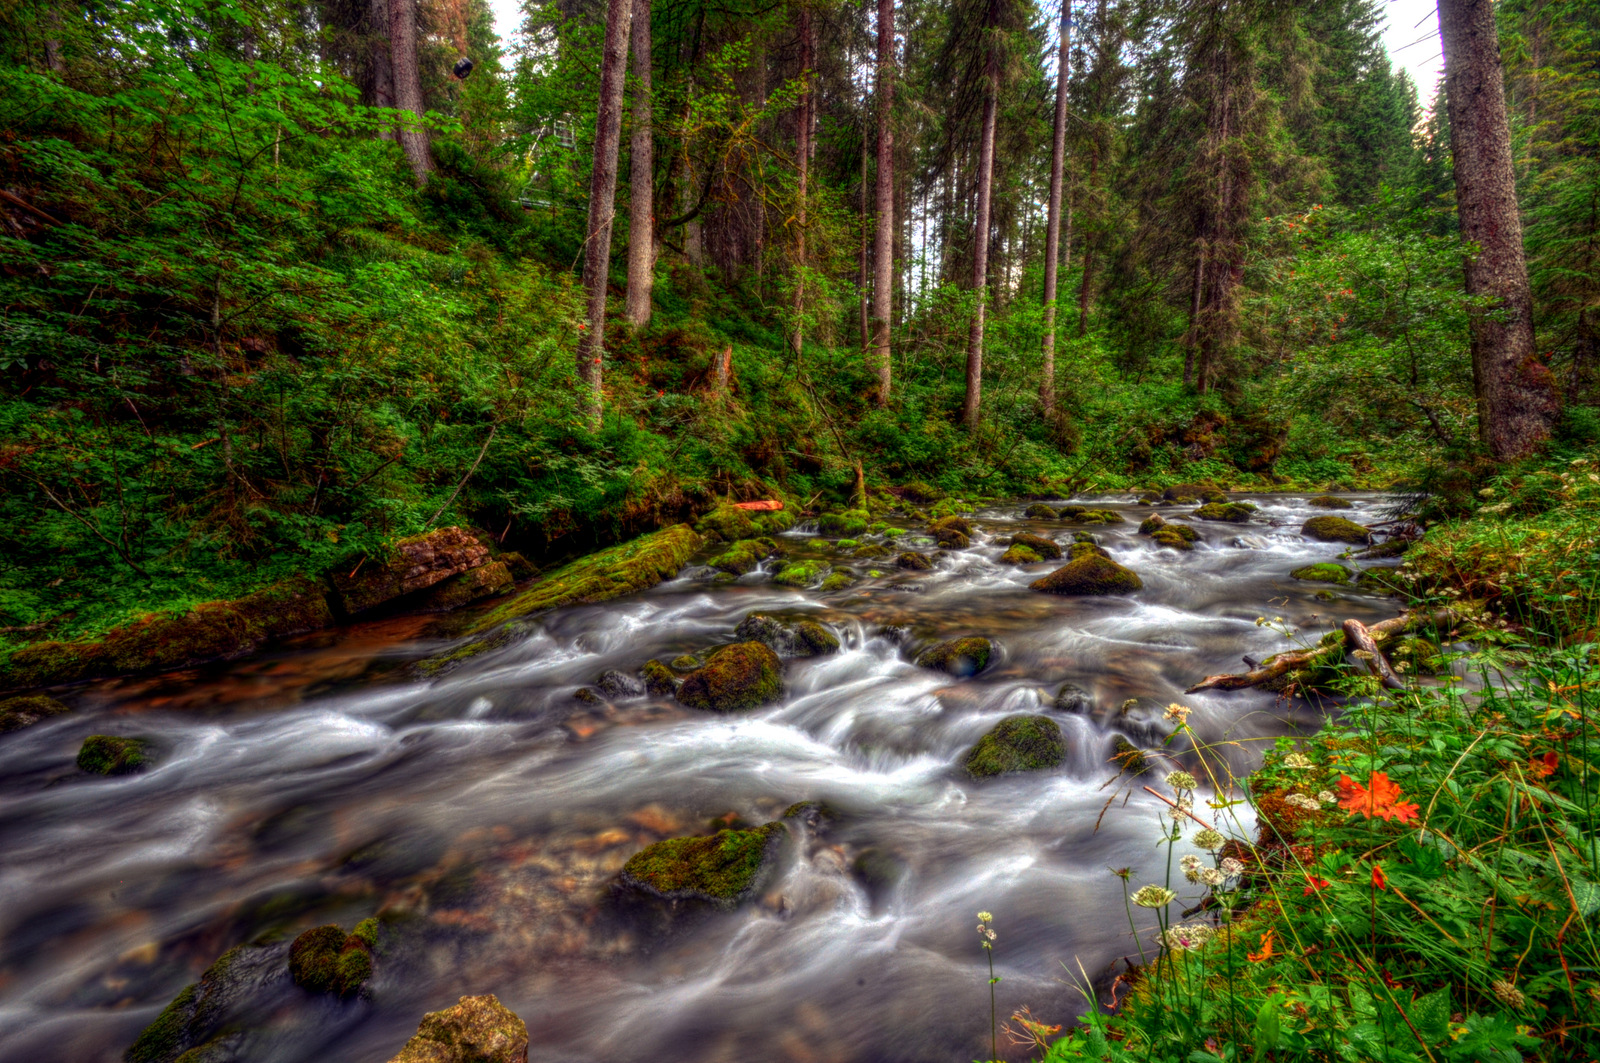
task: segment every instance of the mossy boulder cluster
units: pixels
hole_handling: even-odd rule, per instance
[[[1350,570],[1341,565],[1331,562],[1320,562],[1294,569],[1290,574],[1292,578],[1304,581],[1343,584],[1349,582]]]
[[[205,1063],[210,1060],[233,1060],[243,1039],[240,1020],[280,999],[276,989],[288,989],[287,942],[268,945],[240,945],[228,951],[210,966],[199,979],[182,990],[124,1053],[125,1063],[177,1063]]]
[[[705,514],[697,521],[694,530],[707,539],[714,541],[736,542],[740,540],[775,535],[792,527],[795,522],[794,510],[788,506],[780,510],[755,511],[742,509],[733,503],[723,503]]]
[[[1323,495],[1309,499],[1307,504],[1317,508],[1346,510],[1354,508],[1352,503],[1345,499],[1330,495]]]
[[[657,659],[652,659],[647,661],[641,670],[641,678],[647,694],[652,697],[670,697],[676,695],[680,681],[674,668]],[[690,668],[697,667],[699,663],[691,659]]]
[[[930,517],[936,521],[949,516],[965,515],[970,516],[975,510],[974,506],[958,498],[942,498],[930,508]]]
[[[294,939],[289,952],[289,971],[293,983],[311,992],[330,994],[345,997],[357,994],[373,974],[373,950],[377,945],[378,922],[370,918],[359,923],[349,935],[336,925],[330,924],[306,930]]]
[[[743,575],[753,571],[761,561],[781,553],[778,543],[769,538],[739,540],[711,559],[708,564],[714,569],[735,575]]]
[[[1226,494],[1214,484],[1207,482],[1172,485],[1162,492],[1161,500],[1177,505],[1200,503],[1226,503],[1228,499]]]
[[[104,735],[91,735],[84,740],[76,759],[76,766],[84,772],[108,776],[131,774],[143,771],[151,762],[150,743],[139,738]]]
[[[527,1063],[529,1036],[525,1023],[491,994],[479,996],[463,996],[455,1006],[424,1015],[417,1032],[389,1063]]]
[[[1195,529],[1186,524],[1168,522],[1158,514],[1153,514],[1141,523],[1139,529],[1140,534],[1148,535],[1160,546],[1188,552],[1200,538]]]
[[[1035,520],[1054,520],[1058,518],[1058,511],[1053,507],[1040,503],[1029,504],[1024,511],[1025,518]]]
[[[811,559],[790,561],[784,564],[773,576],[772,580],[776,585],[805,589],[818,586],[831,571],[831,565],[824,561]]]
[[[953,549],[963,549],[969,546],[973,528],[969,521],[958,515],[950,515],[934,520],[928,527],[929,532],[941,546]]]
[[[1030,583],[1031,589],[1047,593],[1069,596],[1106,596],[1130,594],[1142,589],[1144,583],[1136,573],[1115,561],[1102,549],[1092,544],[1075,544],[1071,550],[1068,564]]]
[[[1081,524],[1114,524],[1125,523],[1125,518],[1115,510],[1094,508],[1077,505],[1067,505],[1058,511],[1059,520]]]
[[[1054,541],[1045,537],[1025,532],[1021,532],[1012,536],[1011,543],[1012,547],[1022,547],[1030,550],[1042,560],[1056,560],[1063,557],[1061,547]]]
[[[1066,754],[1066,744],[1058,724],[1048,717],[1040,715],[1018,715],[1004,719],[978,741],[966,755],[964,766],[970,776],[979,778],[1051,768],[1061,764]]]
[[[1222,503],[1208,503],[1197,508],[1193,514],[1198,519],[1221,522],[1244,524],[1249,523],[1257,507],[1250,503],[1226,502]]]
[[[748,830],[722,830],[710,836],[667,839],[641,850],[627,861],[618,881],[623,890],[635,890],[667,900],[698,902],[729,910],[755,894],[786,830],[781,822],[774,822]]]
[[[818,527],[821,534],[843,538],[849,538],[865,533],[872,522],[871,514],[865,510],[846,510],[822,515],[818,520]]]
[[[1308,538],[1320,541],[1365,544],[1371,541],[1372,533],[1367,527],[1345,518],[1331,515],[1323,515],[1310,518],[1302,526],[1301,533]]]
[[[896,558],[896,567],[911,571],[930,571],[933,567],[932,560],[925,554],[913,551],[907,551],[899,554]]]
[[[922,651],[914,661],[918,667],[941,671],[956,677],[969,677],[982,671],[990,665],[993,652],[993,644],[988,638],[969,636],[939,643]]]
[[[27,695],[0,700],[0,734],[24,728],[70,711],[68,706],[53,698],[42,695]]]
[[[780,657],[791,658],[822,656],[838,652],[841,644],[839,638],[826,626],[812,619],[786,621],[768,614],[754,613],[745,617],[735,629],[735,636],[743,640],[761,642]]]
[[[689,707],[724,713],[750,710],[780,699],[783,692],[781,660],[767,645],[758,641],[748,641],[720,647],[712,652],[704,665],[685,676],[675,693],[679,702]]]

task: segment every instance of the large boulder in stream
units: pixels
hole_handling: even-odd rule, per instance
[[[748,710],[780,699],[783,694],[781,661],[771,648],[759,641],[748,641],[719,647],[710,654],[705,665],[685,676],[677,691],[677,700],[686,706],[724,713]]]
[[[1301,533],[1308,538],[1328,542],[1341,542],[1366,545],[1371,539],[1373,534],[1367,527],[1342,517],[1326,515],[1309,518],[1301,528]]]
[[[1249,503],[1228,502],[1224,503],[1210,503],[1201,506],[1194,511],[1193,516],[1203,520],[1243,524],[1248,524],[1257,507]]]
[[[418,1031],[389,1063],[528,1063],[529,1036],[525,1023],[493,995],[464,996],[452,1007],[426,1014],[419,1025]]]
[[[989,665],[993,651],[993,645],[988,638],[970,636],[939,643],[921,652],[914,661],[918,667],[942,671],[957,677],[966,677],[977,674]]]
[[[838,652],[841,644],[839,638],[823,624],[809,618],[788,622],[769,614],[752,613],[744,618],[734,631],[737,638],[764,643],[780,657],[791,658],[822,656]]]
[[[1334,509],[1347,510],[1353,508],[1353,504],[1347,500],[1333,495],[1323,495],[1309,499],[1307,503],[1309,506],[1326,509]]]
[[[284,1001],[285,991],[293,992],[286,960],[290,947],[287,941],[268,945],[243,945],[234,947],[207,968],[198,981],[184,988],[123,1054],[125,1063],[173,1063],[183,1056],[184,1062],[233,1059],[252,1029]]]
[[[1292,578],[1303,581],[1343,584],[1349,581],[1350,571],[1343,566],[1333,562],[1319,562],[1293,569],[1290,574]]]
[[[759,562],[780,553],[777,543],[769,538],[757,538],[738,541],[708,562],[709,566],[720,571],[735,575],[743,575],[755,570]]]
[[[762,883],[786,831],[781,821],[750,829],[724,829],[713,835],[667,839],[643,849],[627,861],[617,884],[622,891],[634,891],[667,901],[684,902],[730,910],[755,894]]]
[[[963,549],[969,546],[972,529],[970,522],[962,516],[953,514],[936,520],[929,525],[928,530],[941,546],[953,549]]]
[[[1059,545],[1055,541],[1045,537],[1025,532],[1021,532],[1013,536],[1011,540],[1011,547],[1021,547],[1029,550],[1041,560],[1056,560],[1062,557],[1062,551]]]
[[[140,738],[104,735],[91,735],[84,740],[76,759],[77,768],[87,773],[111,776],[139,773],[148,767],[151,759],[149,741]]]
[[[69,707],[53,698],[42,695],[27,695],[0,700],[0,733],[18,730],[70,711]]]
[[[1004,719],[974,745],[965,758],[965,769],[974,779],[1012,773],[1039,770],[1059,766],[1065,757],[1066,745],[1058,723],[1046,716],[1038,715],[1018,715]]]
[[[1115,561],[1102,549],[1092,544],[1075,544],[1071,551],[1071,561],[1066,565],[1030,583],[1030,588],[1041,592],[1071,596],[1105,596],[1130,594],[1142,589],[1144,583],[1136,573]]]
[[[1224,503],[1228,501],[1226,494],[1214,484],[1207,482],[1200,483],[1178,484],[1167,488],[1161,496],[1163,500],[1177,504],[1188,504],[1197,502],[1212,503]]]

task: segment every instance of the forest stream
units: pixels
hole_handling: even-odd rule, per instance
[[[6,738],[0,761],[0,1061],[112,1061],[211,962],[237,943],[385,913],[406,917],[405,948],[380,957],[367,995],[348,1001],[263,982],[260,1021],[239,1057],[253,1061],[386,1061],[402,1047],[424,1012],[491,991],[527,1022],[534,1061],[966,1061],[989,1053],[988,971],[975,929],[977,911],[993,912],[999,1018],[1026,1004],[1044,1022],[1068,1022],[1085,1004],[1074,981],[1097,980],[1137,951],[1124,914],[1126,889],[1167,876],[1152,786],[1185,752],[1162,749],[1164,706],[1181,700],[1196,732],[1244,772],[1260,758],[1252,743],[1316,725],[1316,714],[1261,690],[1183,695],[1199,679],[1286,648],[1282,634],[1256,619],[1281,617],[1309,641],[1349,616],[1369,622],[1396,614],[1394,599],[1290,578],[1292,568],[1336,558],[1346,547],[1302,538],[1307,498],[1259,494],[1250,525],[1194,522],[1202,540],[1191,553],[1162,549],[1135,529],[1148,510],[1121,496],[1098,499],[1128,521],[1089,529],[1145,586],[1129,598],[1070,598],[1033,592],[1027,583],[1061,564],[1000,565],[1001,539],[1024,529],[1069,543],[1074,526],[1022,518],[1022,503],[979,512],[971,549],[939,552],[932,572],[894,570],[833,593],[776,587],[764,571],[715,585],[697,568],[632,598],[555,610],[525,625],[515,640],[431,680],[411,666],[443,648],[428,618],[392,617],[300,639],[263,656],[166,676],[104,681],[74,694],[77,711]],[[628,857],[659,839],[775,820],[798,801],[826,802],[832,817],[791,818],[779,868],[751,903],[660,936],[616,920],[601,901]],[[840,653],[785,661],[784,699],[746,714],[717,715],[623,689],[586,702],[573,696],[609,669],[634,676],[647,659],[705,653],[755,610],[817,618],[841,637]],[[1060,768],[977,781],[962,771],[964,753],[1002,717],[1040,711],[1059,721],[1069,752]],[[147,773],[102,779],[73,769],[79,744],[92,733],[145,735],[160,755]],[[979,675],[958,679],[911,663],[920,646],[969,633],[993,638],[999,654]],[[1111,759],[1118,734],[1149,750],[1156,771],[1122,778]],[[1386,498],[1357,494],[1351,517],[1370,524],[1386,512]],[[1092,705],[1056,703],[1064,682],[1082,687]],[[798,550],[815,533],[802,527],[783,539]]]

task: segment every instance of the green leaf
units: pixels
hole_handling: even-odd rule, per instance
[[[1265,1000],[1258,1012],[1253,1032],[1254,1050],[1254,1059],[1259,1060],[1265,1052],[1278,1047],[1281,1036],[1280,1004],[1283,998],[1283,994],[1273,994]]]
[[[1413,1001],[1409,1017],[1419,1033],[1431,1044],[1437,1044],[1448,1036],[1451,1010],[1449,988],[1444,987]]]

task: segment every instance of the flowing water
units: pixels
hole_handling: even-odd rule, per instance
[[[1194,681],[1290,645],[1257,617],[1280,617],[1312,639],[1347,616],[1372,621],[1397,612],[1395,601],[1341,588],[1331,603],[1288,572],[1342,550],[1300,537],[1305,499],[1264,495],[1249,527],[1195,522],[1205,540],[1191,554],[1158,549],[1135,528],[1148,509],[1106,498],[1130,523],[1090,529],[1145,582],[1132,598],[1068,599],[1028,591],[1027,583],[1056,565],[1000,566],[997,540],[1023,528],[1070,542],[1072,526],[1022,520],[1020,504],[980,513],[972,549],[941,554],[933,572],[889,573],[835,593],[782,589],[760,573],[720,586],[688,573],[643,595],[543,615],[511,643],[431,682],[404,667],[442,648],[426,619],[395,617],[309,638],[257,659],[153,679],[111,681],[72,692],[76,713],[0,738],[0,1061],[113,1061],[169,999],[233,944],[383,912],[410,927],[406,954],[380,964],[367,999],[283,997],[243,1059],[386,1061],[415,1030],[419,1016],[468,994],[493,992],[528,1023],[532,1061],[960,1061],[989,1057],[989,986],[974,913],[993,911],[1000,1017],[1025,1004],[1042,1020],[1068,1022],[1085,1004],[1075,985],[1137,955],[1114,868],[1131,867],[1131,886],[1166,878],[1154,798],[1141,789],[1193,755],[1174,744],[1142,779],[1119,778],[1110,758],[1116,733],[1161,750],[1160,706],[1183,700],[1195,731],[1248,771],[1260,740],[1316,725],[1316,714],[1259,691],[1182,695]],[[626,858],[648,843],[730,822],[765,823],[799,800],[827,801],[837,819],[793,831],[779,872],[755,902],[665,938],[644,937],[608,919],[599,901]],[[644,697],[585,703],[573,695],[607,669],[626,671],[729,641],[738,620],[755,610],[811,615],[833,626],[845,644],[837,656],[787,661],[783,702],[743,715],[719,716]],[[966,749],[1006,714],[1051,712],[1070,745],[1060,769],[974,782],[959,768]],[[92,732],[150,737],[161,755],[148,773],[105,780],[74,771],[76,748]],[[996,639],[1000,656],[979,676],[959,680],[909,663],[928,640],[971,633]],[[1093,694],[1089,712],[1056,711],[1054,693],[1067,680]],[[1356,520],[1374,521],[1384,500],[1356,495]]]

